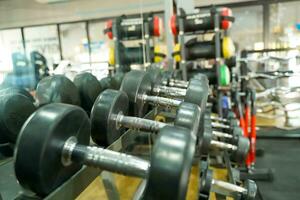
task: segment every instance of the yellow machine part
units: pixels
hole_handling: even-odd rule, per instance
[[[235,52],[235,47],[233,42],[231,38],[230,37],[226,37],[226,35],[223,39],[222,44],[222,48],[223,56],[225,59],[232,58],[230,57],[234,56]]]
[[[162,62],[164,57],[160,55],[164,55],[164,53],[160,45],[155,45],[154,50],[154,56],[155,54],[154,58],[154,62],[157,63],[158,63]]]
[[[114,47],[110,47],[109,50],[109,57],[108,61],[109,65],[115,65],[115,58],[114,51]]]
[[[176,44],[174,47],[174,49],[173,53],[177,53],[174,55],[174,58],[176,62],[180,62],[181,61],[180,50],[181,47],[180,44]]]

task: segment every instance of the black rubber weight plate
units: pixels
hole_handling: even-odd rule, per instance
[[[149,95],[151,91],[151,79],[149,75],[146,72],[134,70],[129,72],[125,75],[125,76],[122,82],[122,84],[120,90],[126,93],[128,96],[130,104],[129,105],[129,114],[132,115],[136,116],[143,117],[144,115],[147,111],[147,104],[141,101],[138,97],[138,95],[146,94]]]
[[[101,78],[100,83],[102,90],[105,90],[111,88],[111,77],[106,77],[102,79]]]
[[[0,96],[0,134],[5,135],[8,141],[14,143],[15,143],[20,130],[23,125],[28,118],[35,110],[36,109],[32,102],[26,97],[22,95],[18,94],[6,94],[8,95],[4,95]]]
[[[124,130],[123,128],[118,128],[114,119],[120,112],[127,116],[128,108],[128,104],[129,104],[127,95],[124,92],[115,90],[107,89],[99,95],[94,104],[91,114],[91,135],[94,142],[101,146],[107,146],[111,144],[120,137]]]
[[[193,103],[197,105],[203,110],[205,109],[207,99],[208,95],[208,86],[207,84],[203,84],[200,80],[196,79],[190,79],[185,98],[184,99],[185,102]]]
[[[0,88],[0,95],[5,94],[20,94],[26,96],[29,100],[33,102],[35,101],[32,95],[25,89],[18,87],[8,87],[4,88]]]
[[[117,90],[119,90],[120,87],[122,82],[125,75],[123,72],[118,72],[113,76],[111,78],[111,88]]]
[[[231,155],[233,160],[238,163],[242,163],[244,160],[245,162],[245,160],[250,148],[250,144],[249,139],[242,136],[240,136],[238,141],[237,148],[239,148],[235,151],[231,153],[233,154]]]
[[[147,185],[145,191],[145,195],[146,199],[169,199],[176,200],[185,199],[186,195],[193,158],[195,150],[195,146],[191,145],[195,142],[193,138],[187,129],[179,127],[166,126],[160,130],[159,134],[156,140],[151,156],[150,162],[150,167],[148,177]]]
[[[81,168],[81,164],[73,163],[67,167],[63,166],[61,160],[61,155],[64,144],[71,136],[75,136],[78,140],[78,144],[87,145],[89,142],[90,124],[88,116],[83,109],[75,106],[63,104],[51,104],[43,107],[36,111],[25,123],[21,131],[18,139],[14,157],[15,165],[15,173],[19,182],[23,187],[32,191],[43,197],[48,194],[68,179]]]
[[[62,75],[52,75],[54,76],[44,78],[38,83],[36,93],[36,97],[38,101],[40,106],[51,103],[64,103],[69,104],[76,105],[80,106],[80,101],[79,92],[77,88],[71,80],[70,80],[66,77]]]
[[[100,93],[101,93],[102,89],[99,82],[96,77],[91,74],[86,72],[87,73],[82,73],[75,76],[74,81],[73,81],[79,91],[81,101],[81,105],[83,108],[85,110],[89,112],[90,112],[94,102]]]
[[[178,108],[176,116],[174,123],[174,125],[187,128],[188,129],[192,132],[195,137],[198,135],[198,131],[199,127],[200,119],[201,112],[199,107],[195,104],[188,103],[186,102],[182,102]]]
[[[162,76],[161,69],[157,67],[153,66],[147,68],[147,73],[150,75],[152,84],[154,87],[154,84],[161,83],[162,79]]]

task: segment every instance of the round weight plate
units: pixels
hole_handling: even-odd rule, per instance
[[[73,82],[66,77],[62,75],[52,75],[54,76],[44,78],[38,83],[36,91],[36,95],[37,101],[38,101],[40,106],[51,103],[64,103],[69,104],[76,105],[80,106],[80,99],[79,92],[77,88]]]
[[[14,143],[15,143],[18,135],[23,125],[28,118],[35,110],[36,109],[32,101],[30,100],[25,96],[18,94],[8,94],[6,95],[1,95],[0,98],[0,134],[5,135],[8,141]]]
[[[225,65],[221,65],[219,69],[220,71],[221,86],[228,86],[230,83],[230,72],[227,66]]]
[[[232,17],[232,10],[229,8],[224,7],[224,8],[221,9],[221,16],[224,17]],[[223,19],[221,22],[221,28],[224,30],[226,30],[230,28],[232,24],[232,22],[226,19]]]
[[[164,60],[165,56],[165,55],[160,45],[155,45],[154,50],[154,63],[160,63]]]
[[[195,137],[197,137],[199,128],[201,111],[199,107],[197,105],[185,102],[182,102],[178,108],[177,111],[176,117],[174,123],[174,125],[181,127],[184,127],[191,131]]]
[[[123,72],[118,72],[113,76],[111,78],[111,88],[117,90],[119,90],[123,79],[125,75]]]
[[[201,174],[200,182],[201,180],[200,185],[200,193],[207,194],[209,194],[210,193],[213,179],[213,171],[209,169],[205,169],[202,175]]]
[[[234,126],[232,129],[232,135],[241,136],[243,136],[243,129],[242,131],[241,127],[237,126]]]
[[[94,104],[93,108],[91,112],[91,134],[93,141],[99,145],[103,146],[107,146],[113,143],[117,139],[119,138],[125,129],[117,127],[115,119],[119,113],[127,115],[128,107],[128,97],[124,92],[115,90],[107,89],[99,95]]]
[[[111,20],[107,20],[105,25],[105,29],[110,30],[108,29],[112,29],[113,23],[113,21]],[[106,33],[109,39],[113,39],[113,33],[111,30]]]
[[[103,91],[104,90],[111,88],[111,77],[104,77],[106,78],[102,78],[100,81],[100,85]]]
[[[150,75],[152,84],[154,86],[156,84],[157,84],[161,83],[162,79],[162,75],[161,70],[160,68],[153,66],[149,66],[151,67],[148,67],[146,72]]]
[[[177,35],[177,16],[176,15],[172,15],[170,20],[170,24],[171,30],[173,34],[173,35]]]
[[[90,122],[88,117],[84,110],[76,106],[63,104],[49,104],[39,109],[33,114],[29,118],[22,127],[17,141],[14,158],[15,168],[15,174],[19,182],[23,187],[32,191],[42,197],[44,197],[68,179],[81,168],[82,164],[73,163],[67,167],[62,164],[62,155],[61,155],[64,144],[70,137],[77,137],[78,144],[89,145]]]
[[[130,104],[129,105],[129,115],[137,116],[139,117],[143,117],[147,111],[148,107],[147,103],[142,101],[138,96],[144,94],[149,95],[151,91],[151,86],[152,86],[151,82],[151,78],[149,74],[143,71],[140,71],[134,70],[127,73],[124,78],[121,85],[120,90],[126,93],[128,96]]]
[[[153,35],[159,37],[161,35],[163,27],[162,20],[157,16],[153,16]]]
[[[184,100],[186,102],[192,103],[197,105],[202,109],[204,110],[206,105],[206,103],[208,96],[208,86],[207,84],[203,84],[200,80],[193,78],[191,79],[190,79],[189,83]]]
[[[109,49],[109,53],[108,64],[111,65],[115,65],[115,57],[114,53],[115,55],[114,48],[115,47],[110,47]]]
[[[176,62],[180,62],[181,60],[180,50],[181,48],[180,44],[176,44],[174,47],[174,50],[173,51],[174,55],[173,56]]]
[[[247,179],[244,183],[244,186],[247,190],[247,195],[244,195],[242,199],[249,200],[255,200],[255,198],[257,194],[257,187],[256,183],[252,180]]]
[[[243,163],[245,161],[246,157],[248,154],[250,148],[250,144],[249,139],[242,136],[240,137],[239,137],[237,146],[237,150],[232,152],[231,158],[236,162],[239,163]]]
[[[20,94],[26,97],[32,102],[36,101],[35,100],[31,94],[25,89],[20,87],[10,86],[9,87],[1,88],[0,89],[0,95],[5,94],[5,95],[9,93],[10,94]]]
[[[95,100],[98,96],[101,93],[102,89],[99,82],[96,77],[91,74],[86,72],[87,73],[82,73],[75,76],[74,81],[73,81],[79,91],[81,101],[81,105],[83,109],[89,112],[90,112],[91,109]]]
[[[234,56],[235,52],[235,47],[233,41],[232,42],[231,38],[227,37],[223,37],[222,44],[222,50],[223,56],[226,60],[227,59],[231,57]]]
[[[200,138],[199,145],[201,154],[206,154],[208,153],[210,148],[210,144],[213,138],[213,137],[210,127],[206,126],[205,126],[202,138]]]
[[[166,126],[160,130],[159,134],[154,145],[150,159],[150,168],[148,174],[148,179],[144,195],[146,199],[185,199],[186,195],[193,158],[195,150],[195,143],[194,139],[186,128],[172,126]]]

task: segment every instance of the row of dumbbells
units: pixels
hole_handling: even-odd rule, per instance
[[[75,76],[73,81],[62,75],[56,75],[42,79],[38,84],[34,97],[24,89],[15,87],[9,87],[0,89],[0,144],[9,143],[15,144],[17,136],[21,127],[27,118],[38,108],[51,103],[63,103],[81,106],[89,114],[95,100],[100,93],[106,89],[110,88],[117,89],[120,87],[124,74],[122,73],[118,73],[111,77],[102,78],[99,82],[97,78],[90,73],[82,73]]]
[[[112,116],[117,118],[115,118],[117,122],[118,123],[113,124],[115,125],[117,124],[119,126],[118,129],[119,131],[121,128],[120,124],[121,125],[122,124],[126,126],[127,123],[127,126],[132,126],[132,119],[131,121],[130,119],[128,124],[128,119],[127,117],[127,122],[124,117],[125,116],[119,115],[120,113],[117,115]],[[92,127],[98,124],[101,124],[101,121],[100,121],[94,120],[96,116],[96,120],[97,118],[98,114],[96,114],[94,116],[93,111],[91,116],[93,120],[92,120]],[[166,129],[170,127],[169,126],[163,125],[161,127],[162,129]],[[102,135],[107,134],[104,130],[100,130],[102,131],[97,134],[102,133]],[[111,126],[108,124],[110,124],[108,120],[106,121],[107,127]],[[190,123],[190,126],[194,126],[196,124],[194,123]],[[114,91],[109,91],[105,93],[114,93]],[[113,99],[111,99],[107,102],[111,103]],[[37,125],[37,128],[39,123],[35,123],[34,125]],[[123,97],[123,99],[121,102],[125,101],[124,100],[125,97]],[[39,128],[42,128],[38,130],[45,130],[41,127]],[[98,109],[92,109],[97,113],[96,110]],[[180,121],[180,117],[179,119],[179,124],[183,122],[181,122]],[[48,107],[41,107],[46,109]],[[107,106],[109,104],[103,104]],[[57,105],[58,107],[63,105]],[[47,124],[48,127],[51,124]],[[115,163],[109,163],[113,165]],[[100,105],[98,104],[94,103],[96,104],[94,105]],[[32,118],[32,116],[30,120],[31,122]],[[185,118],[181,118],[181,121],[183,119]],[[100,166],[103,168],[106,168],[102,166]],[[21,132],[23,131],[24,133],[24,127],[23,130]],[[121,95],[119,96],[123,96],[125,95]],[[156,131],[158,130],[156,127]],[[101,99],[99,96],[98,99],[100,98]],[[48,110],[51,111],[51,110],[52,109]],[[103,118],[100,119],[102,119],[103,122]],[[144,122],[146,121],[141,121]],[[149,126],[152,127],[154,126]],[[126,127],[129,128],[131,127]],[[163,134],[158,134],[161,135]],[[187,158],[189,157],[184,157]],[[122,170],[121,173],[123,172]],[[117,100],[116,102],[118,102]],[[121,104],[123,103],[119,103]],[[113,106],[112,108],[114,108]],[[139,124],[138,122],[137,124]],[[195,129],[194,127],[193,129]],[[51,164],[50,166],[52,166]],[[130,170],[131,168],[128,170]],[[21,180],[20,182],[22,182]],[[126,106],[126,103],[125,104]],[[101,109],[101,106],[100,107]],[[98,119],[99,120],[100,118]],[[94,122],[96,123],[93,123]]]

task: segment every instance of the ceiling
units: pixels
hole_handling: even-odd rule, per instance
[[[63,22],[84,20],[88,19],[110,17],[122,14],[133,14],[138,12],[161,11],[164,5],[164,0],[112,0],[108,1],[100,0],[69,0],[64,2],[47,4],[38,3],[36,0],[0,0],[0,29],[23,26],[37,25],[41,24],[58,23]],[[201,6],[213,4],[240,2],[250,0],[195,0],[195,6]]]

